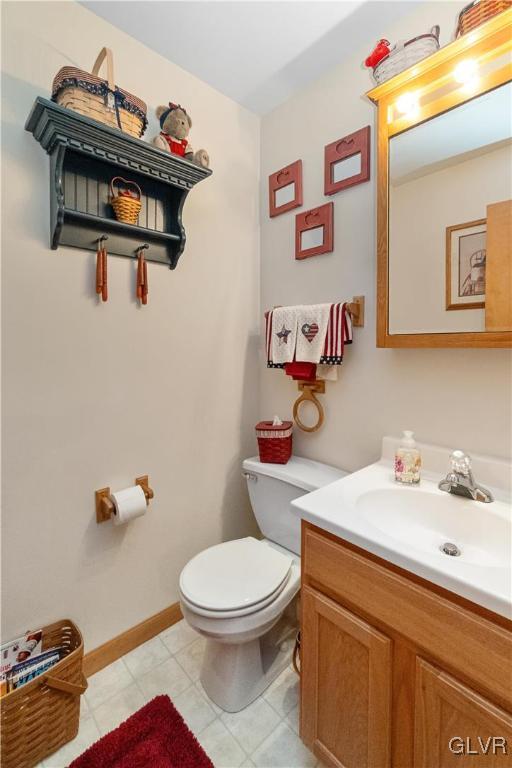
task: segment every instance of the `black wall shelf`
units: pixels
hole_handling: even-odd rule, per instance
[[[212,171],[198,166],[180,157],[164,152],[149,144],[39,97],[35,101],[25,126],[50,156],[51,248],[56,249],[60,244],[95,251],[99,236],[108,235],[108,253],[134,257],[138,247],[147,243],[149,247],[145,253],[146,260],[164,263],[174,269],[184,248],[186,237],[182,222],[182,208],[188,192],[195,184],[211,175]],[[137,226],[117,221],[108,200],[110,179],[118,175],[137,183],[142,191],[142,206]]]

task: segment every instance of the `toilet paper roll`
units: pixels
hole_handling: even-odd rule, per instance
[[[119,491],[112,494],[112,498],[115,508],[115,512],[113,519],[115,525],[122,525],[132,520],[145,514],[147,510],[146,498],[140,485],[136,485]]]

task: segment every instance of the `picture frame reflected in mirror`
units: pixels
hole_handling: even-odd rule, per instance
[[[446,310],[481,309],[485,308],[486,274],[487,219],[482,219],[452,226],[446,228]]]

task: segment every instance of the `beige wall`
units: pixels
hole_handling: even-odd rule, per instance
[[[259,255],[258,224],[259,120],[244,109],[75,3],[3,3],[3,338],[4,489],[3,504],[3,628],[5,637],[66,615],[78,621],[90,649],[176,601],[179,570],[192,555],[208,545],[253,531],[253,521],[240,471],[240,460],[256,451],[253,429],[256,418]],[[139,309],[133,299],[133,262],[113,256],[109,261],[110,302],[98,307],[93,289],[94,254],[69,248],[49,249],[49,162],[42,149],[22,127],[36,95],[48,96],[54,74],[64,64],[90,68],[102,44],[115,49],[116,82],[146,100],[152,116],[156,105],[171,100],[187,105],[194,120],[192,145],[210,150],[214,174],[191,192],[183,210],[188,243],[176,271],[150,264],[150,298],[148,308]],[[156,495],[146,516],[123,528],[95,524],[93,490],[108,484],[115,490],[131,484],[136,475],[148,472]],[[147,138],[157,129],[153,118]]]
[[[323,145],[374,120],[374,110],[362,95],[371,82],[359,65],[373,41],[358,56],[321,78],[262,121],[261,307],[259,303],[259,120],[225,97],[74,3],[3,3],[3,349],[4,375],[3,620],[5,637],[66,614],[81,624],[89,649],[177,600],[177,577],[184,562],[205,546],[255,530],[240,472],[240,459],[255,452],[253,426],[258,417],[289,414],[297,391],[283,373],[264,369],[261,334],[262,309],[280,303],[321,302],[364,293],[367,300],[366,327],[357,331],[338,384],[327,384],[325,426],[317,435],[296,434],[295,452],[354,470],[379,456],[381,435],[413,427],[421,439],[506,456],[510,451],[510,354],[499,350],[376,350],[375,345],[375,169],[371,181],[335,196],[335,253],[300,262],[293,260],[294,213],[268,220],[266,192],[267,174],[300,157],[304,160],[305,208],[323,202]],[[192,191],[183,210],[188,244],[176,272],[150,264],[150,306],[140,310],[133,301],[133,265],[123,258],[109,259],[111,302],[98,307],[92,289],[94,255],[77,250],[48,248],[48,159],[23,126],[35,95],[47,95],[54,73],[66,63],[89,67],[104,43],[115,49],[118,83],[145,98],[150,108],[172,99],[187,105],[194,119],[193,144],[209,149],[215,174]],[[123,528],[95,525],[93,490],[106,484],[119,489],[147,471],[156,494],[147,516]],[[433,4],[412,23],[382,31],[393,39],[419,33],[438,21],[451,32],[459,4]],[[153,119],[148,138],[157,129]]]
[[[328,383],[325,397],[326,423],[320,432],[309,435],[295,430],[295,450],[302,455],[354,470],[379,457],[381,435],[399,434],[402,429],[415,429],[420,440],[508,457],[511,452],[511,356],[508,350],[388,350],[375,347],[375,293],[376,271],[375,242],[375,154],[372,150],[372,180],[326,199],[323,193],[323,146],[368,124],[374,127],[375,109],[363,95],[371,86],[370,76],[360,65],[375,41],[369,39],[365,48],[265,117],[262,123],[261,207],[262,215],[261,244],[261,311],[274,305],[333,301],[364,293],[367,303],[365,328],[355,330],[353,346],[347,352],[338,383]],[[267,175],[302,157],[304,177],[304,210],[333,199],[335,210],[334,252],[298,262],[294,260],[294,212],[268,219]],[[405,39],[422,33],[438,22],[441,26],[443,43],[450,39],[461,3],[430,3],[392,28],[381,31],[390,40]],[[298,392],[295,384],[280,371],[264,369],[262,347],[260,418],[277,412],[288,417]],[[375,132],[371,133],[374,151]]]
[[[418,178],[390,187],[390,249],[389,281],[390,301],[389,323],[390,333],[407,333],[485,331],[485,309],[446,310],[446,227],[487,218],[487,204],[510,199],[512,192],[512,143],[433,172],[429,172]]]

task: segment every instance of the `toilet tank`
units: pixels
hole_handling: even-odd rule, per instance
[[[292,456],[286,465],[263,463],[256,457],[243,461],[243,469],[247,482],[252,508],[261,531],[264,537],[299,555],[301,550],[300,543],[300,519],[290,510],[290,501],[348,475],[346,471],[324,464],[296,456]]]

